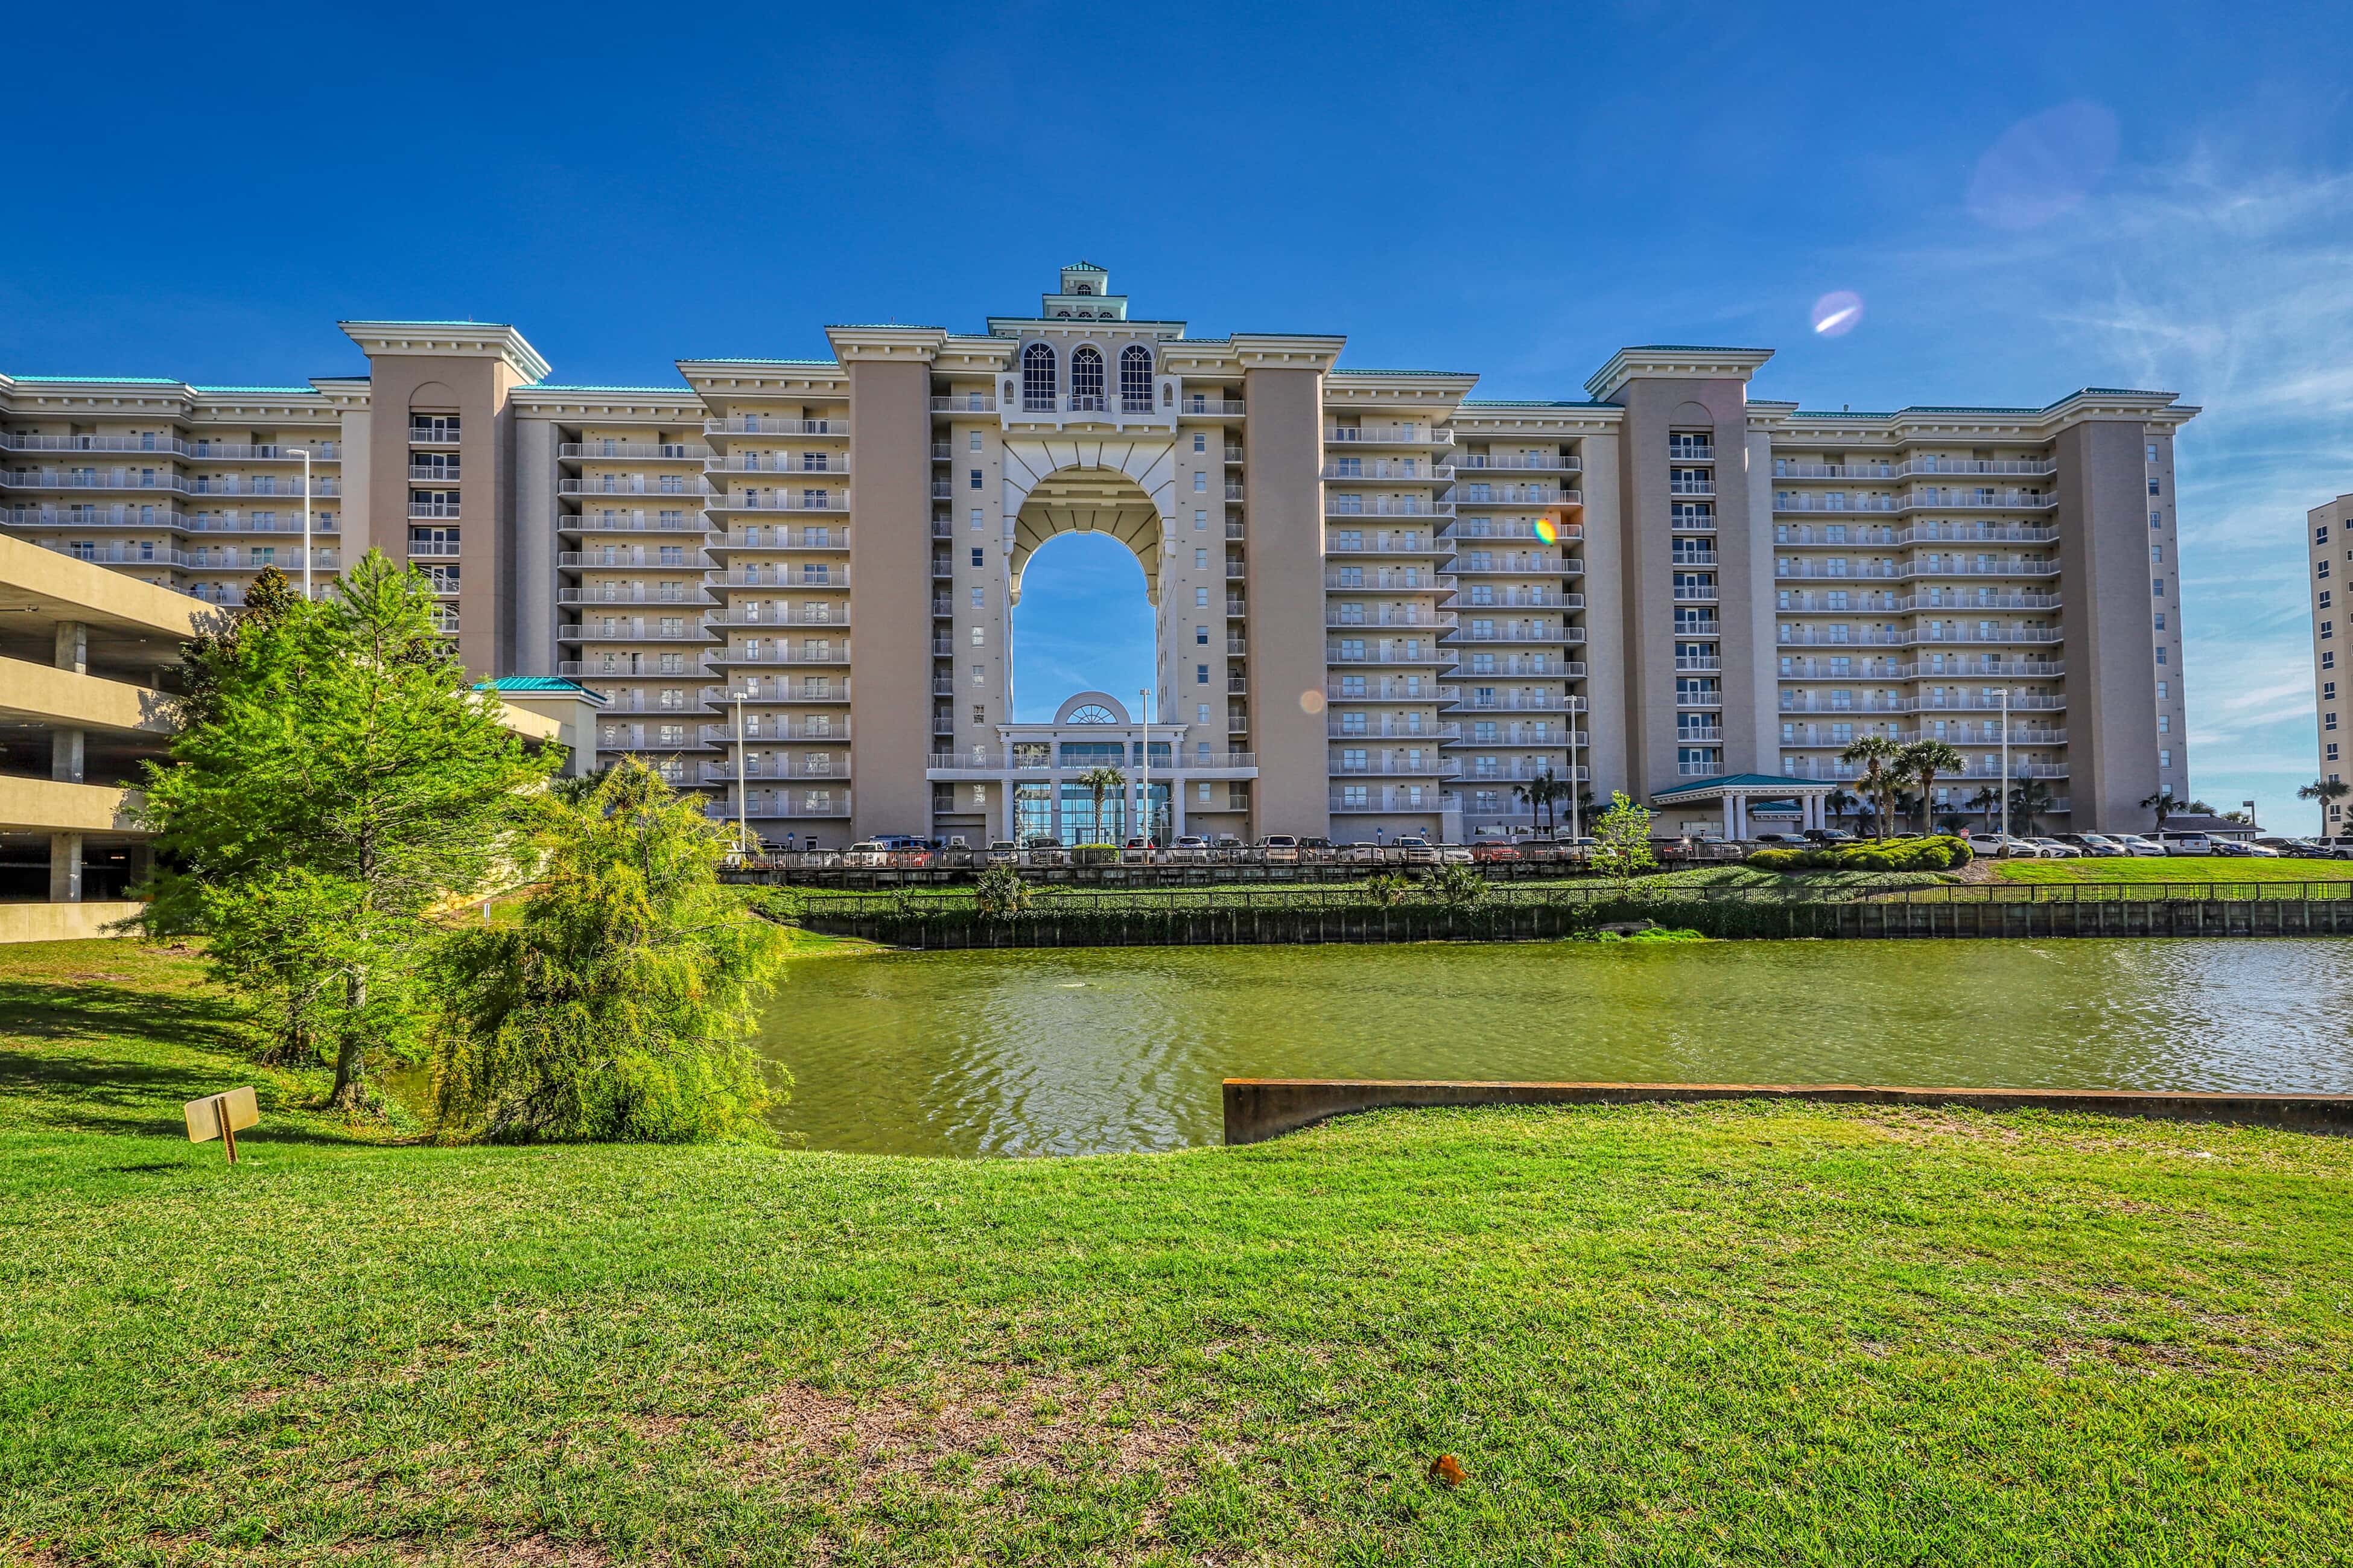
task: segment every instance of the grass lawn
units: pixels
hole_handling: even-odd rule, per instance
[[[369,1142],[285,1102],[316,1080],[259,1074],[227,1054],[232,1018],[182,956],[99,942],[0,951],[0,1558],[61,1563],[1552,1563],[2344,1562],[2353,1520],[2353,1140],[2095,1121],[1747,1106],[1386,1113],[1243,1150],[1075,1160],[934,1162],[719,1148],[429,1149]],[[182,1099],[260,1079],[270,1104],[236,1170],[182,1138]],[[1441,1452],[1468,1474],[1458,1490],[1426,1475]]]
[[[2200,857],[2003,860],[1995,868],[2000,881],[2048,883],[2084,882],[2104,883],[2228,882],[2232,883],[2331,882],[2353,881],[2353,862]]]

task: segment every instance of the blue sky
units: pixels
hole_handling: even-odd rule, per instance
[[[1567,396],[1620,343],[1729,342],[1778,348],[1756,394],[1820,405],[2041,404],[2084,384],[2164,387],[2205,408],[2179,443],[2193,790],[2308,826],[2285,797],[2315,772],[2301,514],[2353,484],[2353,115],[2344,81],[2353,16],[2345,6],[1919,6],[1799,12],[1690,4],[1574,6],[924,7],[696,8],[139,8],[109,13],[100,50],[81,14],[51,8],[12,18],[13,77],[10,216],[0,255],[0,368],[15,373],[151,374],[226,384],[357,370],[338,317],[470,317],[516,321],[568,382],[667,383],[681,355],[824,353],[823,323],[902,320],[969,329],[1039,293],[1060,261],[1088,256],[1148,310],[1214,335],[1236,329],[1345,331],[1349,365],[1480,370],[1482,396]],[[1149,666],[1140,577],[1130,560],[1067,542],[1040,553],[1025,593],[1019,689],[1033,702],[1086,682],[1133,691]],[[1841,289],[1862,297],[1860,324],[1834,339],[1810,331],[1813,301]],[[2057,159],[2017,159],[2016,127],[2058,111]]]

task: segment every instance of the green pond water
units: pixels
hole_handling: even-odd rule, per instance
[[[1165,948],[892,954],[797,962],[764,1017],[761,1047],[798,1079],[778,1124],[812,1148],[923,1154],[1036,1154],[1166,1149],[1221,1141],[1220,1079],[1230,1076],[1663,1080],[2353,1092],[2353,942],[2311,940],[1453,944],[1372,947]]]

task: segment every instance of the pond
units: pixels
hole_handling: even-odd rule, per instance
[[[1220,1079],[1231,1076],[1880,1083],[1883,1085],[2353,1092],[2353,948],[2341,940],[1732,942],[1686,944],[1531,944],[1122,949],[886,954],[798,961],[764,1017],[761,1047],[798,1079],[777,1124],[813,1148],[922,1154],[1082,1153],[1216,1143],[1221,1139]]]

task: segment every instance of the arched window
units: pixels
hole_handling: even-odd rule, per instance
[[[1133,413],[1149,413],[1152,408],[1153,358],[1150,350],[1142,344],[1132,344],[1122,352],[1120,358],[1120,390],[1124,411]]]
[[[1073,411],[1103,411],[1105,407],[1104,367],[1101,353],[1091,345],[1079,347],[1073,353],[1071,363],[1071,406]]]
[[[1057,363],[1054,351],[1044,342],[1033,342],[1023,353],[1023,404],[1025,411],[1054,411],[1057,395]]]
[[[1092,291],[1091,284],[1084,282],[1078,282],[1071,289],[1072,293],[1082,296],[1091,295]]]

